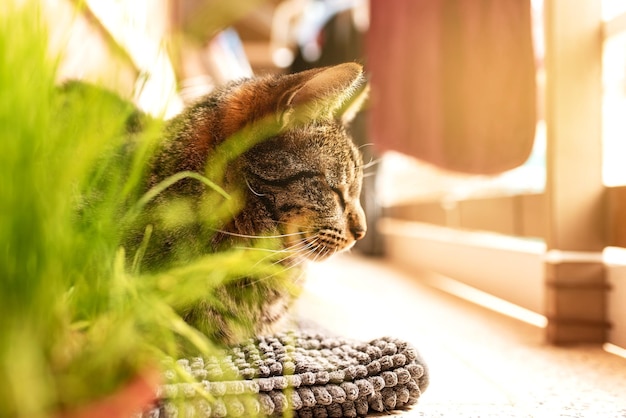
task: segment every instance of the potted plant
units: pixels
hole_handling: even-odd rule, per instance
[[[253,266],[258,274],[277,273],[266,253],[243,249],[202,257],[185,267],[152,274],[140,271],[141,248],[134,254],[126,254],[122,242],[123,227],[141,213],[142,208],[166,183],[147,193],[140,187],[145,164],[159,135],[160,121],[144,118],[141,132],[131,129],[138,122],[135,109],[116,97],[97,89],[60,89],[55,82],[55,61],[48,57],[46,33],[31,1],[21,6],[11,3],[0,14],[0,238],[0,382],[0,417],[122,417],[153,402],[163,359],[180,356],[182,347],[192,347],[196,352],[210,355],[215,349],[210,340],[186,324],[176,312],[178,306],[201,297],[208,298],[216,285]],[[215,207],[233,204],[217,192]],[[126,153],[130,131],[133,135],[133,152]]]

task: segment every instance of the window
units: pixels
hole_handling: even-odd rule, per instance
[[[626,171],[623,166],[624,157],[626,153],[626,3],[622,0],[603,0],[602,5],[603,19],[605,23],[603,59],[603,181],[606,186],[621,186],[626,185]]]

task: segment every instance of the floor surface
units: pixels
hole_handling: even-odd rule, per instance
[[[389,335],[411,342],[422,354],[430,370],[430,386],[413,409],[399,413],[408,417],[626,417],[626,359],[606,352],[597,346],[553,347],[544,343],[542,329],[488,310],[420,283],[420,278],[394,268],[383,260],[365,258],[354,255],[340,255],[329,261],[312,266],[305,293],[298,306],[300,314],[321,324],[332,332],[356,339],[366,340]]]

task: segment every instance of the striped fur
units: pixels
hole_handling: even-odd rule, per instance
[[[279,281],[242,279],[217,289],[219,304],[206,301],[184,311],[187,321],[224,343],[233,343],[251,335],[270,332],[285,314],[299,286],[302,264],[307,261],[325,259],[336,253],[351,248],[365,233],[365,217],[359,201],[363,171],[361,156],[344,127],[360,104],[364,84],[362,69],[358,64],[350,63],[292,75],[272,76],[244,80],[228,85],[203,98],[169,123],[165,140],[154,161],[149,178],[150,186],[182,170],[207,174],[222,185],[228,193],[240,198],[240,209],[216,232],[202,229],[201,219],[174,230],[154,231],[155,241],[146,253],[146,261],[157,265],[169,257],[180,256],[179,245],[187,244],[186,256],[218,251],[235,246],[251,246],[257,236],[280,236],[283,264],[290,269],[290,287]],[[196,180],[182,180],[157,199],[157,204],[166,204],[174,197],[191,198],[198,203],[207,192],[206,186]],[[224,172],[216,176],[214,168],[223,164]],[[239,144],[244,152],[235,151]]]

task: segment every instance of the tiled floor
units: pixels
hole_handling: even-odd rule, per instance
[[[605,352],[599,347],[552,347],[544,344],[541,329],[492,312],[421,284],[419,279],[392,267],[383,260],[362,258],[355,255],[344,255],[312,267],[305,294],[298,307],[301,314],[316,321],[331,331],[349,337],[364,340],[390,335],[411,342],[423,355],[430,369],[430,386],[413,410],[402,412],[402,416],[456,417],[626,417],[626,359]]]

